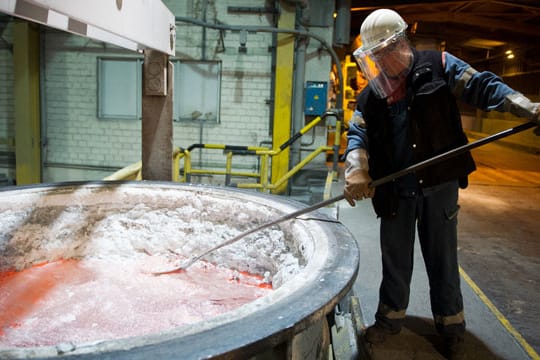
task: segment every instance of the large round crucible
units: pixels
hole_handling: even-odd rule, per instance
[[[324,353],[328,347],[326,316],[350,290],[357,274],[359,255],[355,239],[343,225],[321,212],[314,212],[251,235],[236,243],[218,250],[182,273],[155,277],[152,273],[156,266],[164,266],[168,264],[148,262],[157,258],[175,265],[176,259],[188,258],[235,235],[302,208],[303,204],[280,197],[235,189],[156,182],[83,182],[7,188],[0,192],[0,271],[4,274],[21,274],[34,268],[61,261],[87,262],[98,268],[103,262],[115,262],[114,274],[121,277],[123,263],[132,266],[140,260],[140,274],[144,277],[144,287],[133,293],[152,292],[153,285],[165,281],[177,284],[188,276],[196,276],[201,269],[226,269],[237,273],[254,275],[273,288],[259,297],[225,312],[196,321],[182,323],[175,320],[154,318],[163,327],[143,329],[138,325],[134,334],[126,330],[126,336],[108,336],[99,331],[100,322],[90,324],[96,328],[96,337],[79,342],[76,336],[51,344],[26,345],[2,343],[2,337],[25,324],[24,309],[18,309],[12,302],[16,297],[0,293],[0,311],[8,310],[12,315],[4,317],[0,339],[0,358],[149,359],[245,358],[256,357],[288,358],[294,356],[309,358],[315,353]],[[78,304],[71,304],[57,320],[72,327],[78,315],[69,314]],[[49,272],[48,276],[57,276],[50,292],[65,275]],[[115,289],[121,294],[129,289]]]

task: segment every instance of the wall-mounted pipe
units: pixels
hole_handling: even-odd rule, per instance
[[[343,74],[341,70],[340,62],[339,58],[331,45],[322,37],[316,34],[303,30],[287,29],[271,27],[247,26],[216,24],[209,23],[195,19],[176,16],[175,19],[178,22],[184,22],[196,25],[218,30],[240,31],[255,32],[283,33],[303,37],[310,37],[320,42],[324,49],[330,54],[332,61],[336,64],[338,79],[340,86],[340,90],[336,97],[336,109],[343,109]]]
[[[294,134],[300,130],[304,125],[303,103],[304,101],[304,90],[306,62],[306,54],[309,41],[307,37],[302,37],[298,36],[296,40],[295,63],[295,67],[293,87],[293,95],[292,126],[292,133]],[[301,154],[300,150],[301,146],[301,142],[297,142],[291,145],[291,155],[289,161],[289,169],[301,161]],[[309,21],[309,14],[305,15],[303,10],[301,9],[297,11],[297,16],[302,18],[306,15],[306,21]],[[305,8],[306,4],[302,3],[300,7]]]

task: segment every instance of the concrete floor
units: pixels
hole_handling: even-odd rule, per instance
[[[540,306],[538,302],[540,291],[540,227],[537,222],[540,217],[540,156],[515,150],[497,143],[490,143],[472,151],[479,169],[470,177],[470,188],[460,191],[459,240],[459,257],[462,270],[462,287],[468,331],[466,337],[468,359],[539,359],[540,345]],[[372,359],[445,359],[439,338],[433,328],[429,303],[427,278],[418,247],[415,256],[415,266],[411,288],[411,299],[404,331],[382,346],[370,348]],[[380,252],[378,238],[378,222],[372,210],[370,201],[361,201],[353,209],[343,200],[338,205],[338,219],[348,227],[358,240],[361,254],[359,275],[353,289],[361,304],[363,322],[367,325],[373,322],[378,300],[378,288],[381,276]],[[338,183],[335,189],[342,189],[342,184]]]

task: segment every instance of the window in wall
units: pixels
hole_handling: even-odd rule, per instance
[[[140,119],[142,115],[141,105],[142,87],[142,59],[112,58],[98,58],[98,117],[106,119],[114,118],[127,119]]]
[[[206,121],[219,122],[220,97],[221,79],[221,62],[217,61],[193,61],[174,61],[174,100],[173,117],[175,121],[198,121],[202,120]]]

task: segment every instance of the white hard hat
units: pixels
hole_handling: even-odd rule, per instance
[[[362,45],[352,53],[362,72],[369,82],[370,88],[381,98],[385,98],[391,95],[402,86],[413,64],[413,53],[405,32],[407,25],[401,16],[393,10],[387,9],[380,9],[371,13],[362,23],[360,34]]]
[[[360,33],[362,44],[362,51],[368,51],[387,41],[395,36],[403,33],[407,29],[407,25],[403,18],[395,11],[388,9],[379,9],[371,13],[364,21],[361,26]]]

